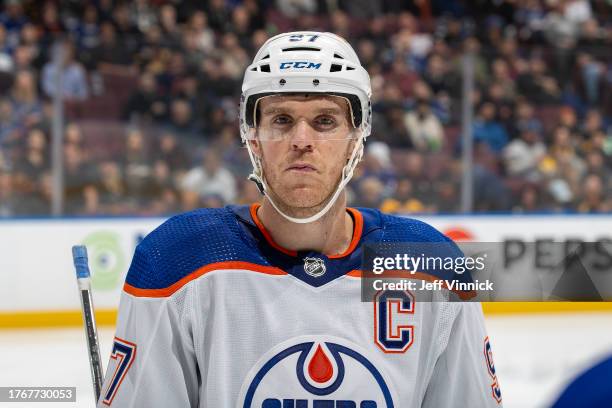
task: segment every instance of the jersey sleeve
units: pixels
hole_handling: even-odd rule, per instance
[[[198,407],[199,378],[197,362],[194,348],[192,316],[194,298],[188,285],[168,296],[161,294],[141,296],[134,290],[129,293],[124,290],[121,297],[116,332],[98,407]],[[138,264],[140,268],[152,268],[142,250],[137,249],[131,266]]]
[[[471,302],[453,304],[458,310],[450,331],[447,345],[436,361],[431,378],[427,387],[421,408],[482,407],[498,408],[502,406],[501,392],[494,366],[490,342],[485,329],[484,320],[480,303]]]

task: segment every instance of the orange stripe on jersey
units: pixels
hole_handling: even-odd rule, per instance
[[[209,264],[200,268],[186,276],[170,286],[165,288],[153,289],[141,289],[125,283],[123,289],[125,292],[138,297],[167,297],[172,295],[188,283],[210,272],[220,270],[245,270],[270,275],[287,275],[287,272],[275,267],[260,265],[248,262],[238,261],[228,261]]]
[[[273,239],[268,231],[260,220],[257,215],[257,211],[260,206],[260,203],[253,203],[250,208],[250,213],[253,220],[262,234],[265,238],[269,245],[281,252],[287,255],[295,257],[297,256],[297,251],[287,249],[277,244]]]
[[[361,213],[357,210],[353,208],[346,208],[353,216],[354,221],[354,225],[353,234],[351,242],[348,247],[343,253],[329,256],[328,258],[332,259],[345,257],[354,251],[358,244],[361,238],[363,227],[363,218]]]
[[[360,241],[363,229],[363,216],[357,209],[351,208],[347,208],[347,209],[354,219],[353,235],[350,243],[347,249],[343,253],[339,254],[329,255],[328,258],[333,259],[341,258],[349,255],[354,251]],[[257,215],[257,211],[261,204],[255,203],[250,206],[250,213],[253,220],[270,246],[287,255],[295,257],[297,256],[297,251],[285,248],[275,242],[269,232],[265,227]]]
[[[432,282],[442,280],[438,277],[427,273],[419,272],[412,273],[411,271],[398,270],[392,271],[385,271],[384,274],[379,276],[378,278],[394,278],[417,279]],[[458,295],[463,300],[469,300],[478,294],[474,291],[462,291],[454,289],[452,291]],[[345,275],[347,276],[357,278],[363,278],[365,274],[359,270],[352,270]],[[444,280],[442,285],[445,289],[450,290]]]

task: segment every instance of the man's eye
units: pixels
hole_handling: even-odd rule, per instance
[[[319,127],[328,128],[332,127],[336,125],[336,122],[334,118],[326,116],[322,116],[324,117],[318,117],[315,122]]]
[[[286,116],[276,116],[272,121],[273,124],[280,125],[285,125],[290,123],[290,118]]]

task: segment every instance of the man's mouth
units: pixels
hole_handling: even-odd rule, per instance
[[[293,164],[287,168],[287,171],[308,172],[315,172],[316,168],[313,166],[307,163],[296,163],[294,164]]]

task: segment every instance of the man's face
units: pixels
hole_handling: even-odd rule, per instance
[[[283,206],[283,210],[304,213],[302,210],[312,209],[314,211],[326,204],[327,200],[334,192],[341,178],[342,169],[350,156],[355,142],[356,133],[349,121],[348,106],[345,100],[339,97],[295,95],[263,97],[258,104],[257,131],[256,137],[250,142],[255,154],[262,159],[263,171],[271,194],[276,202]]]

